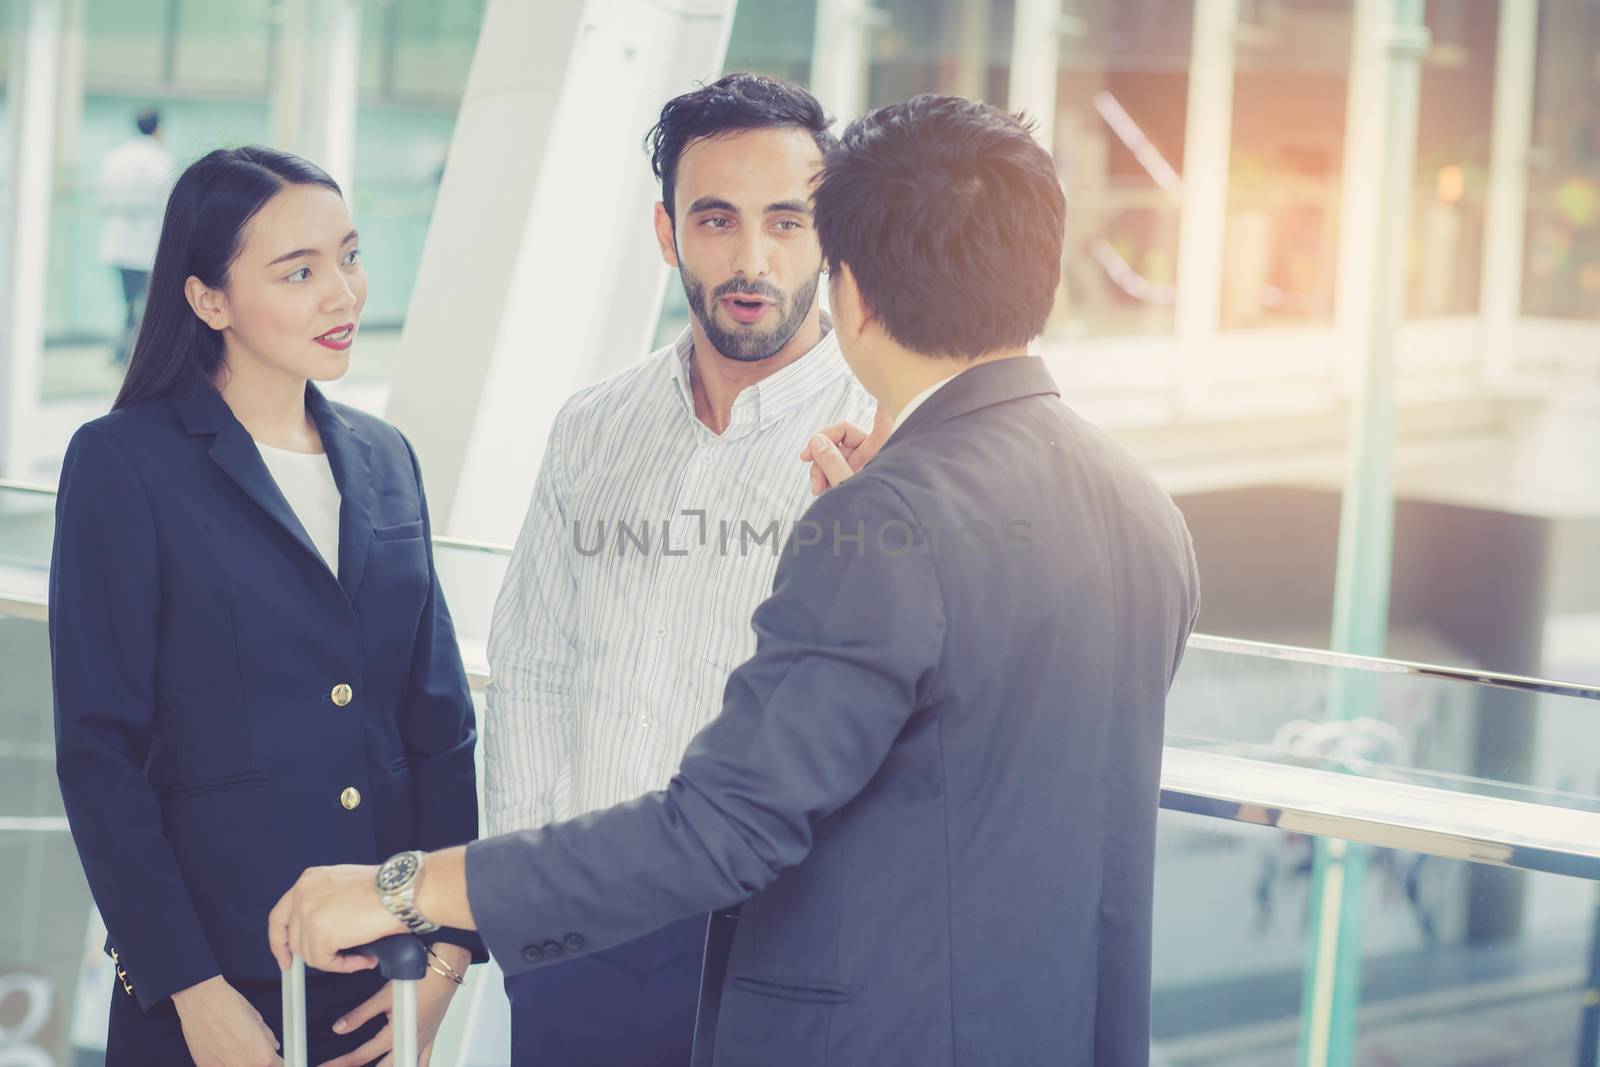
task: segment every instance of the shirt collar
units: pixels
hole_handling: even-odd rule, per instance
[[[908,401],[897,416],[892,429],[897,430],[910,416],[915,410],[931,397],[943,386],[958,376],[966,368],[962,368],[955,371],[924,389]]]
[[[797,405],[849,373],[840,350],[830,317],[824,312],[821,316],[823,336],[815,346],[793,362],[740,392],[734,402],[728,431],[730,435],[766,425],[786,414]],[[669,370],[680,397],[690,415],[694,418],[694,404],[690,374],[694,343],[692,328],[686,327],[673,344],[673,358],[668,360]]]

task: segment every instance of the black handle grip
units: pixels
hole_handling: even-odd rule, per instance
[[[427,948],[419,938],[411,934],[400,934],[387,937],[363,946],[348,950],[348,954],[360,955],[377,960],[379,969],[384,977],[391,980],[414,981],[423,978],[427,971]]]

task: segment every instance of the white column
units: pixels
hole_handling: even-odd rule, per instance
[[[1500,5],[1480,303],[1485,373],[1490,384],[1504,384],[1513,372],[1516,324],[1520,314],[1525,252],[1525,234],[1539,11],[1538,0],[1502,0]]]
[[[1342,394],[1353,397],[1362,379],[1373,314],[1373,280],[1379,268],[1377,240],[1380,226],[1382,174],[1388,70],[1384,54],[1376,43],[1376,36],[1389,20],[1390,0],[1356,0],[1352,18],[1352,46],[1347,96],[1335,305],[1335,322],[1339,356],[1336,381]]]
[[[270,126],[273,145],[305,157],[323,168],[349,193],[353,176],[355,132],[358,103],[361,20],[361,0],[282,0],[271,96]]]
[[[302,142],[304,113],[306,106],[309,45],[311,0],[277,0],[271,9],[275,26],[269,104],[269,141],[272,146],[287,151],[298,151]]]
[[[57,173],[69,176],[75,168],[77,145],[82,123],[83,98],[85,89],[86,7],[87,0],[61,0],[61,21],[55,94],[54,147],[53,165]]]
[[[956,76],[953,91],[957,95],[980,100],[986,97],[990,47],[991,0],[963,0],[953,14],[956,22],[955,55]]]
[[[640,357],[649,347],[668,275],[653,237],[653,205],[660,195],[640,142],[665,101],[715,74],[723,64],[734,0],[489,0],[401,341],[387,415],[414,441],[424,464],[436,531],[509,543],[520,526],[553,416],[572,392]]]
[[[1219,326],[1235,68],[1235,38],[1239,0],[1196,0],[1187,105],[1174,317],[1177,342],[1176,399],[1181,406],[1191,407],[1202,403],[1210,380],[1205,362],[1213,349]]]
[[[870,35],[889,24],[889,13],[873,6],[869,0],[817,0],[813,52],[809,88],[841,127],[867,111],[870,53]]]
[[[8,157],[3,218],[0,222],[0,477],[25,477],[27,425],[39,403],[53,168],[54,110],[61,17],[61,0],[14,0],[13,47],[6,97]]]
[[[1038,138],[1047,150],[1053,150],[1061,40],[1065,28],[1061,7],[1062,0],[1017,0],[1014,12],[1012,52],[1007,107],[1012,113],[1023,112],[1036,121]]]

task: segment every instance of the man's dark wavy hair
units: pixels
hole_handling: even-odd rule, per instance
[[[735,73],[668,101],[661,111],[657,124],[646,134],[645,141],[654,173],[661,183],[663,204],[669,217],[676,221],[674,200],[677,165],[684,151],[691,143],[704,138],[753,129],[791,127],[809,132],[825,157],[838,143],[829,129],[829,119],[820,103],[804,88],[787,81],[753,73]]]
[[[968,358],[1026,345],[1043,332],[1060,278],[1066,201],[1051,157],[1035,139],[1029,121],[984,104],[953,96],[924,95],[874,111],[849,125],[824,168],[814,194],[815,224],[825,261],[831,271],[848,264],[867,309],[897,343],[922,354]]]

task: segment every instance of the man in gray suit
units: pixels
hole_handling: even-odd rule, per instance
[[[717,987],[716,1033],[696,1049],[700,1061],[726,1065],[1046,1064],[1118,1067],[1147,1064],[1153,859],[1165,698],[1198,608],[1198,586],[1188,532],[1171,501],[1125,452],[1062,405],[1043,362],[1025,353],[1044,327],[1059,276],[1065,203],[1050,159],[1020,121],[970,100],[923,96],[852,123],[814,192],[815,225],[829,266],[832,310],[846,360],[897,426],[871,463],[818,499],[787,541],[771,597],[754,614],[758,651],[729,678],[721,714],[695,738],[667,789],[573,821],[478,842],[408,862],[309,871],[274,911],[268,936],[283,964],[292,948],[323,969],[360,968],[337,951],[403,929],[373,890],[377,878],[405,916],[476,929],[509,974],[613,945],[692,914],[743,905]]]

